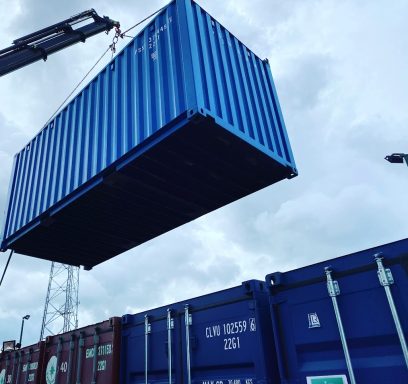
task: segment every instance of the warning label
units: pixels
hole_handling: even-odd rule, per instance
[[[307,377],[307,384],[348,384],[347,377],[344,375],[332,375],[330,376],[321,376]]]

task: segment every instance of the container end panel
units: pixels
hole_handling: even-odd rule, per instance
[[[295,164],[290,148],[285,126],[273,82],[268,62],[258,57],[196,3],[192,2],[193,27],[198,56],[198,77],[197,81],[201,86],[199,90],[204,109],[228,129],[241,135],[253,145],[262,150],[279,158],[282,162],[295,168]]]
[[[357,382],[388,382],[391,376],[393,383],[405,383],[408,379],[408,373],[404,359],[402,344],[397,331],[397,322],[404,335],[408,330],[408,304],[406,292],[408,288],[406,263],[408,246],[407,240],[400,241],[384,245],[281,274],[268,275],[267,280],[276,277],[277,286],[272,285],[270,299],[275,339],[279,340],[277,354],[281,361],[281,372],[289,381],[299,379],[306,381],[306,377],[323,377],[348,375],[345,354],[341,339],[343,333],[354,374]],[[385,287],[380,283],[377,262],[374,258],[380,251],[383,257],[381,261],[389,285]],[[326,269],[329,265],[330,277],[335,283],[330,295],[328,290]],[[389,301],[387,289],[389,289],[393,304]],[[397,313],[399,319],[396,323],[393,313]]]

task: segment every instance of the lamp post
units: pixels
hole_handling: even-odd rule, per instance
[[[28,320],[30,317],[30,315],[25,315],[22,319],[22,321],[20,333],[19,344],[21,349],[22,338],[24,326],[24,320]]]
[[[404,163],[404,159],[406,164],[408,167],[408,154],[402,153],[393,153],[393,154],[386,156],[385,159],[386,160],[391,163],[400,163],[398,164]]]

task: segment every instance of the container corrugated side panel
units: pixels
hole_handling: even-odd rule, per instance
[[[5,352],[0,352],[0,378],[2,378],[4,383],[8,382],[15,383],[17,375],[17,371],[21,369],[20,362],[20,353],[17,351],[9,351]]]
[[[345,333],[355,377],[357,383],[385,383],[402,384],[408,382],[408,371],[384,289],[380,284],[377,274],[377,266],[373,255],[382,252],[384,266],[390,269],[395,282],[390,287],[405,337],[408,336],[408,281],[408,240],[402,240],[288,272],[267,275],[267,283],[273,282],[271,289],[271,311],[280,367],[281,381],[287,383],[306,382],[306,377],[331,376],[345,376],[350,381],[333,306],[326,285],[325,267],[330,267],[334,281],[338,281],[340,294],[336,297]]]
[[[60,262],[90,267],[218,208],[283,179],[297,175],[268,64],[259,59],[190,0],[176,0],[148,25],[122,53],[109,65],[18,155],[2,248],[11,248],[17,252]],[[202,25],[205,21],[221,33],[213,36]],[[235,50],[227,51],[223,42],[227,37],[234,42]],[[240,58],[244,51],[248,62]],[[242,105],[248,109],[243,116]]]
[[[164,126],[186,111],[185,83],[180,69],[183,65],[175,3],[172,3],[107,66],[74,100],[17,155],[17,167],[13,175],[10,207],[7,216],[4,237],[7,238],[38,217],[48,209],[68,196],[80,186],[101,173],[119,158],[144,141]]]
[[[200,297],[187,300],[133,315],[123,315],[121,383],[138,383],[142,382],[157,383],[169,382],[171,373],[173,383],[189,382],[189,376],[192,383],[275,383],[277,379],[277,367],[273,362],[276,358],[274,349],[268,341],[272,340],[267,291],[263,282],[253,280],[244,283],[240,286]]]
[[[116,384],[119,380],[120,346],[121,328],[121,319],[116,316],[106,321],[61,334],[47,337],[44,356],[44,368],[42,374],[42,383],[54,382],[59,383],[109,383]]]

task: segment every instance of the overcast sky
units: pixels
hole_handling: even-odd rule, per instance
[[[408,152],[408,44],[408,1],[356,1],[200,0],[200,4],[259,56],[269,58],[299,173],[298,178],[283,181],[210,214],[100,265],[89,272],[81,271],[79,323],[85,325],[116,315],[130,313],[232,286],[251,278],[263,279],[266,273],[291,269],[406,237],[408,169],[405,165],[391,165],[382,159],[391,152]],[[13,157],[41,128],[60,103],[106,48],[112,39],[103,34],[49,57],[47,63],[39,62],[0,79],[0,211],[4,210]],[[0,1],[0,13],[4,14],[0,36],[0,48],[6,47],[15,39],[89,8],[119,20],[125,29],[163,5],[166,1],[104,1],[74,0],[63,2],[39,0]],[[38,342],[50,266],[49,262],[15,254],[0,292],[0,341],[18,338],[22,315],[30,314],[31,318],[26,323],[23,344]],[[4,267],[8,254],[0,254],[0,273]],[[109,61],[107,56],[100,68]]]

